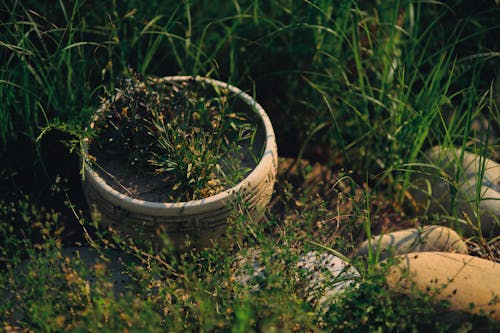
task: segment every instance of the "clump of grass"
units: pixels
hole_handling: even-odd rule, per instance
[[[251,110],[246,112],[236,109],[233,96],[225,89],[211,88],[209,84],[193,80],[180,82],[143,78],[134,73],[131,78],[123,81],[115,96],[110,96],[95,116],[91,125],[96,132],[91,141],[91,152],[108,159],[103,152],[111,152],[113,157],[126,162],[127,166],[141,173],[155,174],[161,177],[166,186],[171,189],[169,199],[174,201],[183,200],[192,200],[210,196],[237,184],[251,169],[243,164],[241,159],[255,158],[251,153],[258,125],[256,117]]]

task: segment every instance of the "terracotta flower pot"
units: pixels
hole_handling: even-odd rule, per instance
[[[83,186],[86,198],[93,212],[98,215],[103,226],[110,226],[115,229],[135,238],[151,238],[157,245],[161,237],[166,235],[177,248],[183,248],[185,242],[188,237],[192,244],[199,248],[210,246],[212,240],[217,240],[225,233],[228,217],[232,214],[234,207],[241,207],[252,216],[253,221],[257,221],[262,218],[264,209],[269,202],[273,191],[277,170],[277,148],[274,132],[270,121],[264,110],[253,98],[236,87],[220,81],[201,77],[179,76],[173,76],[157,79],[161,81],[182,81],[193,80],[226,89],[232,93],[247,107],[249,112],[255,112],[260,119],[263,130],[257,132],[263,146],[263,153],[255,168],[238,184],[215,195],[197,200],[181,202],[155,202],[136,199],[122,193],[112,188],[99,173],[94,170],[88,159],[84,157],[84,171]],[[87,157],[88,147],[84,144],[83,155]]]

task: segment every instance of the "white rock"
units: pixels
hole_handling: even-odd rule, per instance
[[[266,276],[264,266],[262,262],[262,251],[257,248],[250,248],[242,253],[238,253],[236,256],[232,266],[233,272],[232,276],[236,283],[247,288],[252,292],[256,292],[262,289]]]
[[[357,282],[360,275],[358,271],[348,263],[335,255],[328,253],[320,253],[316,251],[311,251],[299,257],[297,265],[300,271],[304,272],[306,284],[304,289],[306,296],[306,300],[315,306],[321,312],[326,312],[336,296],[347,288],[357,286]]]
[[[435,213],[452,216],[452,197],[450,193],[456,188],[457,193],[454,205],[456,208],[458,217],[462,223],[456,227],[463,230],[467,235],[476,235],[479,228],[484,236],[496,236],[500,228],[500,165],[494,161],[469,152],[465,152],[461,161],[461,148],[446,149],[438,145],[426,152],[426,159],[423,163],[429,163],[435,167],[424,167],[415,174],[410,192],[418,212],[424,214]],[[473,228],[466,223],[468,219],[472,222]],[[461,176],[455,182],[457,172]]]
[[[116,251],[106,251],[105,257],[101,256],[95,249],[88,247],[66,247],[61,250],[61,261],[57,260],[58,261],[37,260],[37,265],[57,265],[54,269],[60,270],[62,265],[67,261],[72,267],[84,268],[82,270],[86,275],[81,276],[84,280],[88,281],[91,288],[96,284],[96,265],[103,265],[105,276],[103,277],[104,281],[113,283],[113,294],[117,297],[125,293],[130,286],[133,285],[133,281],[126,275],[124,262],[135,260],[129,256],[120,253]],[[27,259],[14,269],[14,273],[21,275],[27,274],[29,270],[34,269],[30,265],[30,259]],[[16,310],[13,314],[13,319],[18,321],[22,320],[25,316],[23,312]],[[6,295],[10,299],[15,295],[12,293]],[[43,254],[38,255],[43,256]]]
[[[62,261],[68,259],[72,266],[82,266],[87,273],[87,275],[81,277],[89,281],[91,287],[95,284],[96,280],[95,270],[96,268],[96,264],[101,264],[105,266],[106,281],[112,283],[114,294],[118,296],[126,291],[127,286],[131,284],[132,280],[126,275],[125,270],[124,262],[129,261],[134,259],[126,255],[121,254],[116,251],[107,251],[104,257],[99,254],[99,252],[92,248],[88,247],[66,247],[61,250]],[[28,269],[29,259],[27,259],[19,265],[16,269],[20,274],[25,274],[26,270]]]
[[[379,254],[378,258],[382,260],[391,255],[397,255],[412,252],[428,252],[432,251],[461,253],[468,254],[467,246],[457,232],[450,228],[432,225],[434,226],[426,226],[422,228],[414,228],[397,231],[373,237],[370,242],[366,241],[361,244],[354,255],[361,256],[367,256],[371,246],[373,255]]]
[[[300,255],[296,263],[299,274],[295,278],[298,290],[302,291],[306,300],[316,307],[319,312],[326,312],[336,296],[348,287],[357,286],[357,281],[360,276],[359,272],[349,264],[333,254],[312,251],[305,254]],[[264,262],[261,249],[255,248],[249,248],[242,252],[237,254],[233,263],[233,280],[238,284],[246,288],[252,292],[258,292],[264,287],[270,267],[265,264],[272,264],[280,260],[278,254],[274,255],[269,261]]]
[[[123,255],[116,251],[106,252],[105,257],[107,260],[100,256],[99,252],[92,248],[88,247],[66,247],[61,250],[62,258],[67,258],[71,261],[78,260],[85,266],[89,273],[85,278],[89,280],[91,287],[96,283],[95,271],[95,264],[103,264],[105,267],[106,277],[106,281],[113,283],[113,290],[115,295],[119,295],[125,293],[128,286],[132,285],[132,280],[126,275],[124,263],[134,259],[129,256]]]

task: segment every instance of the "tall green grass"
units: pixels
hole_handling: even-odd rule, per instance
[[[438,124],[448,111],[455,108],[457,116],[471,107],[474,98],[463,95],[467,89],[488,89],[491,77],[482,78],[498,60],[497,44],[491,36],[500,28],[492,19],[499,10],[494,4],[471,12],[455,12],[468,5],[458,1],[454,8],[438,2],[399,1],[358,3],[354,1],[236,1],[215,5],[205,1],[166,2],[163,6],[134,1],[119,4],[115,1],[59,3],[50,6],[28,1],[4,1],[1,5],[2,20],[1,29],[0,114],[0,146],[3,150],[21,136],[33,141],[44,126],[59,122],[73,122],[83,126],[90,112],[97,104],[104,89],[113,89],[117,77],[127,74],[129,66],[143,73],[162,75],[179,74],[214,76],[255,91],[273,119],[284,124],[278,130],[278,136],[284,143],[291,137],[298,146],[311,136],[310,145],[323,144],[342,154],[346,164],[364,172],[376,172],[414,161],[423,147],[446,140],[457,141],[457,136]],[[284,147],[286,153],[296,154],[299,148]],[[480,82],[469,82],[468,77],[478,77]]]

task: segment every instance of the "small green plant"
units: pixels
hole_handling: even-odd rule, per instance
[[[135,168],[140,173],[160,176],[165,185],[170,200],[192,200],[210,196],[236,184],[241,181],[250,168],[242,163],[242,159],[256,160],[250,149],[253,145],[257,129],[256,117],[250,112],[240,112],[234,108],[234,97],[227,90],[193,80],[180,82],[160,80],[144,77],[132,72],[131,77],[122,81],[116,95],[110,96],[94,118],[91,127],[96,130],[96,135],[91,142],[91,154],[96,154],[98,164],[100,159],[107,158],[102,152],[110,152],[119,160],[125,162],[129,168]]]

